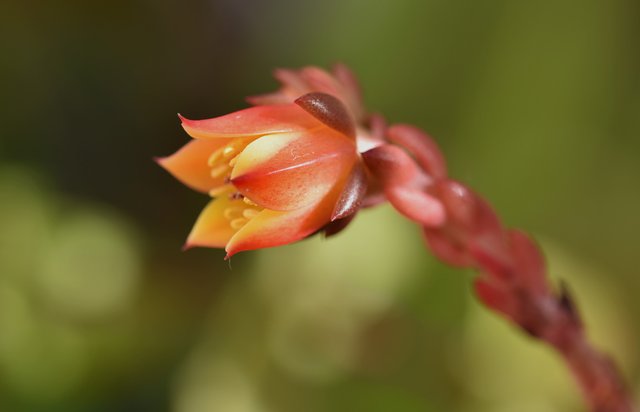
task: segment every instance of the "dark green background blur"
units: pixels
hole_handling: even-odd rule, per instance
[[[0,412],[171,411],[180,412],[399,411],[584,411],[572,380],[556,356],[481,308],[469,292],[472,273],[446,268],[424,251],[419,231],[386,207],[362,213],[350,228],[332,241],[316,238],[291,246],[241,254],[228,264],[219,250],[179,250],[206,197],[182,186],[152,162],[152,156],[170,154],[188,140],[176,117],[177,111],[194,118],[214,117],[244,107],[243,96],[275,90],[272,68],[347,63],[360,77],[368,107],[395,122],[411,122],[433,133],[447,155],[453,175],[485,194],[508,223],[532,232],[544,247],[553,276],[570,282],[594,342],[614,354],[636,393],[640,392],[640,319],[638,252],[640,196],[640,3],[636,0],[410,0],[406,1],[352,0],[301,1],[217,0],[54,1],[2,0],[0,9]]]

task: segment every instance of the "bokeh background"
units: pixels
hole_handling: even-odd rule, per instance
[[[638,235],[640,231],[640,3],[636,0],[457,0],[330,0],[311,2],[288,0],[165,0],[57,1],[3,0],[0,4],[0,366],[0,412],[131,412],[448,411],[582,411],[579,393],[557,357],[482,308],[469,292],[473,273],[447,268],[425,252],[418,230],[386,207],[361,213],[350,228],[332,240],[316,238],[290,246],[237,255],[228,264],[219,250],[179,250],[206,198],[182,186],[152,162],[152,156],[169,154],[187,141],[175,112],[194,118],[212,117],[245,107],[244,96],[273,90],[272,68],[347,63],[360,77],[368,107],[395,122],[412,122],[434,134],[448,157],[452,174],[486,195],[509,224],[532,232],[543,246],[554,277],[568,281],[583,311],[591,338],[615,356],[635,392],[640,395],[640,271],[638,267]]]

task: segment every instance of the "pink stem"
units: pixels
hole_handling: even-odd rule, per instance
[[[528,290],[513,287],[507,292],[512,296],[517,296],[515,305],[506,310],[494,304],[496,298],[483,291],[482,280],[478,280],[476,284],[478,295],[489,308],[499,312],[506,316],[532,337],[545,342],[557,350],[573,373],[591,410],[595,412],[632,412],[633,408],[630,396],[621,375],[611,359],[594,348],[587,339],[578,313],[564,286],[558,295],[550,292],[540,295],[533,294]]]
[[[480,300],[490,309],[501,314],[534,338],[547,343],[561,355],[576,378],[587,402],[593,412],[633,412],[631,397],[620,373],[610,358],[597,350],[587,340],[581,318],[565,286],[556,292],[548,280],[546,264],[539,248],[528,236],[521,232],[505,228],[488,202],[461,183],[448,178],[445,160],[434,140],[417,128],[407,125],[394,125],[387,130],[387,137],[391,143],[403,148],[414,160],[408,161],[407,156],[389,145],[384,145],[362,154],[367,166],[382,184],[388,199],[401,213],[423,226],[426,240],[433,253],[446,263],[460,267],[473,267],[481,273],[475,282],[475,291]],[[441,208],[416,206],[425,203],[430,199],[441,204]]]

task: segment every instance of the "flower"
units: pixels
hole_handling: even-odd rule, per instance
[[[347,221],[359,208],[366,192],[366,173],[356,146],[356,128],[353,115],[338,98],[325,93],[310,92],[290,103],[260,105],[216,118],[203,120],[190,120],[180,116],[184,130],[194,139],[170,156],[158,159],[158,163],[178,179],[192,188],[208,194],[214,198],[201,213],[188,237],[185,247],[199,246],[225,248],[228,257],[238,252],[287,244],[300,240],[322,229],[333,232],[332,221],[339,226],[341,220]]]

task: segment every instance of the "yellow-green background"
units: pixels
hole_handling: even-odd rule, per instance
[[[406,1],[352,0],[298,1],[290,0],[161,0],[61,1],[3,0],[0,7],[0,412],[206,412],[373,411],[553,412],[585,410],[572,381],[555,354],[527,338],[479,306],[470,293],[471,273],[442,266],[425,251],[418,230],[386,207],[361,213],[349,229],[331,241],[315,238],[292,246],[241,254],[226,263],[220,250],[179,250],[190,226],[207,199],[179,184],[152,162],[152,156],[169,154],[187,141],[175,112],[194,118],[213,117],[244,107],[243,96],[274,90],[271,69],[346,62],[360,76],[369,109],[384,113],[391,122],[411,122],[433,133],[445,152],[453,175],[485,194],[509,224],[532,232],[543,245],[553,276],[569,281],[594,341],[614,354],[635,392],[640,392],[640,320],[638,250],[640,227],[640,3],[636,0],[410,0]]]

